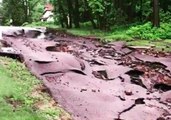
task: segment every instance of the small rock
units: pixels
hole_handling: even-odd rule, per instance
[[[96,93],[95,92],[97,91],[92,89],[92,92]]]
[[[86,89],[81,89],[80,92],[84,92],[88,90]]]
[[[166,119],[162,117],[158,117],[160,118],[157,118],[157,120],[166,120]]]
[[[129,89],[130,90],[125,90],[125,94],[128,96],[129,96],[133,95],[132,91]]]
[[[169,92],[164,92],[161,96],[160,101],[166,103],[171,103],[171,91],[167,91]]]

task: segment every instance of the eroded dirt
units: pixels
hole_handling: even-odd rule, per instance
[[[77,37],[63,33],[52,31],[54,32],[47,32],[45,39],[39,39],[26,36],[24,32],[18,35],[4,34],[3,38],[5,43],[11,46],[16,51],[13,51],[12,55],[17,55],[21,58],[32,73],[42,80],[45,85],[49,90],[54,99],[65,109],[70,113],[75,120],[158,120],[162,119],[169,120],[171,119],[171,97],[170,93],[171,89],[171,54],[169,53],[158,52],[152,49],[138,48],[132,48],[127,46],[122,42],[115,42],[107,44],[103,44],[94,38],[89,38]],[[2,53],[8,56],[3,50]]]

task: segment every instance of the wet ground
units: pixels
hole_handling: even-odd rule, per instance
[[[2,45],[4,46],[1,50],[0,55],[7,56],[19,59],[24,63],[34,75],[41,79],[50,92],[53,98],[65,109],[71,114],[74,120],[171,120],[171,54],[139,47],[127,47],[124,42],[115,42],[106,44],[100,43],[98,39],[94,38],[77,37],[60,31],[48,30],[45,34],[46,37],[42,39],[38,39],[37,36],[41,37],[42,31],[32,30],[27,30],[23,29],[18,29],[11,32],[3,32],[3,38]]]

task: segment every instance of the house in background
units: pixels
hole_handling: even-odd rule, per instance
[[[44,8],[44,12],[41,18],[41,21],[52,22],[54,22],[54,13],[53,12],[54,8],[52,4],[48,3],[47,3]]]

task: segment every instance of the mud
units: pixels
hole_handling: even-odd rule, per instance
[[[34,38],[38,35],[36,31],[29,36],[24,33],[16,36],[3,35],[3,41],[14,49],[16,53],[20,56],[26,65],[33,74],[43,81],[44,85],[49,89],[54,99],[65,109],[71,114],[74,120],[154,120],[165,119],[170,120],[171,112],[170,92],[171,90],[171,54],[159,52],[152,49],[129,47],[123,42],[115,42],[107,44],[104,44],[93,38],[78,37],[58,32],[52,31],[46,33],[45,39],[40,39]]]

